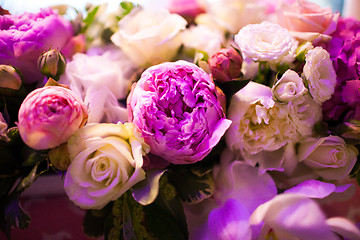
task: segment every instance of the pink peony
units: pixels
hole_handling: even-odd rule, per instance
[[[12,65],[18,68],[24,76],[24,81],[29,84],[42,80],[42,76],[37,66],[37,61],[42,52],[48,51],[49,48],[61,50],[66,43],[70,40],[73,35],[73,30],[70,22],[60,16],[50,9],[43,9],[36,13],[25,13],[21,15],[8,15],[0,16],[0,50],[0,64]]]
[[[230,125],[232,121],[226,119],[220,98],[214,83],[208,74],[200,68],[193,64],[185,61],[178,61],[176,62],[168,62],[153,66],[144,71],[139,81],[134,85],[130,94],[127,100],[129,117],[129,121],[133,122],[141,131],[146,143],[150,145],[151,153],[158,155],[170,162],[176,164],[187,164],[196,162],[202,160],[218,142]]]
[[[24,100],[19,110],[18,119],[18,127],[21,137],[25,143],[30,147],[36,150],[53,148],[67,141],[70,136],[78,129],[82,127],[87,117],[87,110],[83,102],[74,95],[72,91],[63,87],[55,86],[46,86],[48,87],[39,88],[31,92]]]

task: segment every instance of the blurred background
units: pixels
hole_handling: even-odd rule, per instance
[[[0,5],[4,8],[10,11],[12,14],[24,12],[25,11],[34,12],[38,10],[42,7],[51,6],[51,5],[68,4],[80,10],[84,10],[86,3],[92,3],[96,4],[107,3],[111,6],[117,7],[120,2],[120,0],[67,0],[37,0],[33,1],[25,0],[0,0]],[[309,0],[315,2],[322,6],[332,7],[336,11],[340,12],[347,3],[345,2],[360,2],[359,0]],[[146,6],[157,7],[166,5],[170,1],[177,1],[175,0],[133,0],[132,2],[136,3],[140,3]],[[217,1],[215,0],[209,0],[212,1]],[[109,9],[114,9],[113,7]]]

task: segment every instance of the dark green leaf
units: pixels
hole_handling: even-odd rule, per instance
[[[19,192],[14,191],[8,198],[5,205],[4,215],[6,224],[5,229],[7,229],[12,226],[19,228],[24,229],[29,226],[30,222],[30,217],[25,213],[20,204],[19,200],[20,196],[20,192]]]
[[[17,163],[16,158],[13,154],[9,148],[4,147],[0,147],[0,178],[1,178],[13,175],[15,172],[17,167]]]
[[[236,93],[247,85],[250,81],[251,80],[232,80],[234,81],[229,81],[218,85],[219,87],[224,93],[226,97],[227,103],[227,107],[230,103],[231,97]]]
[[[22,179],[17,188],[16,191],[21,192],[27,188],[34,182],[38,175],[37,176],[38,165],[40,164],[36,164],[32,169],[28,175],[28,176]]]
[[[166,240],[170,239],[175,240],[183,240],[188,239],[188,235],[185,218],[183,211],[182,205],[177,197],[167,201],[161,193],[155,201],[155,202],[145,207],[146,222],[149,229],[159,240]]]
[[[23,150],[24,154],[23,155],[25,158],[21,165],[22,167],[33,166],[41,162],[45,159],[45,157],[42,152],[36,151],[27,147],[26,146]]]
[[[105,224],[108,220],[108,219],[111,214],[113,203],[109,203],[111,204],[106,205],[103,209],[99,210],[92,209],[87,211],[84,218],[83,225],[83,230],[85,234],[91,237],[99,237],[103,235],[105,231]]]
[[[194,174],[190,167],[185,166],[183,167],[179,167],[170,171],[168,177],[170,183],[174,185],[180,198],[187,203],[196,203],[201,201],[213,195],[214,187],[214,183],[212,178],[211,171],[201,176]]]
[[[345,141],[349,144],[354,144],[352,145],[360,144],[360,121],[353,119],[352,119],[337,126],[336,130],[335,131],[338,135],[345,139]]]

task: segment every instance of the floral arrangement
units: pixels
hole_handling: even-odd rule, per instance
[[[104,4],[89,6],[86,12],[70,19],[71,8],[62,6],[14,16],[1,8],[0,61],[0,156],[0,229],[10,240],[12,227],[26,228],[30,223],[30,218],[21,207],[21,194],[42,174],[63,172],[65,193],[75,205],[87,210],[83,225],[85,234],[95,237],[103,236],[107,239],[327,239],[360,239],[360,229],[356,222],[343,217],[328,217],[322,207],[324,201],[336,203],[340,198],[350,199],[360,181],[360,90],[359,43],[360,21],[349,18],[305,0],[268,1],[264,0],[230,0],[212,1],[176,0],[163,9],[148,8],[129,2],[121,2],[117,11],[109,12]]]

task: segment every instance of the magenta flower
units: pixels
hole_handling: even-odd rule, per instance
[[[331,99],[327,101],[323,104],[323,110],[324,120],[325,120],[333,124],[351,119],[360,120],[360,96],[357,90],[360,86],[360,51],[359,53],[360,45],[360,21],[349,18],[340,18],[338,23],[337,30],[332,35],[332,40],[325,46],[326,50],[330,53],[330,57],[333,63],[337,76],[337,86]]]
[[[25,83],[33,83],[42,79],[42,76],[37,66],[37,61],[42,52],[48,51],[49,48],[61,50],[73,35],[73,30],[70,22],[66,20],[52,10],[50,9],[43,9],[36,13],[26,13],[19,15],[8,15],[0,16],[0,64],[12,65],[18,68],[24,76]]]
[[[149,145],[152,153],[161,157],[174,164],[187,164],[196,162],[202,160],[218,142],[230,125],[231,121],[225,118],[224,111],[215,85],[208,74],[200,68],[193,64],[185,61],[179,61],[175,62],[168,62],[153,66],[144,71],[139,81],[134,85],[130,94],[127,100],[129,116],[129,121],[133,122],[141,131],[145,141]]]

